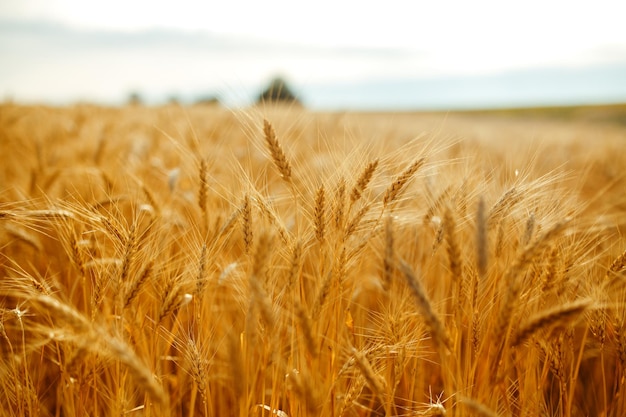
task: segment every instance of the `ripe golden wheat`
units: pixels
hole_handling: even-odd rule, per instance
[[[445,416],[626,416],[626,262],[625,129],[610,125],[468,116],[312,114],[300,109],[255,109],[240,113],[218,108],[47,108],[4,105],[0,109],[0,383],[0,415],[15,416]]]

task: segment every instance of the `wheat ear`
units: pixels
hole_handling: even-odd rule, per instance
[[[272,160],[283,180],[291,183],[292,177],[292,168],[279,142],[278,142],[274,128],[270,122],[264,119],[264,128],[263,126],[266,144],[271,154]]]
[[[123,342],[113,337],[100,327],[94,326],[79,312],[69,305],[65,304],[50,296],[42,295],[33,299],[34,302],[39,304],[48,311],[67,322],[78,333],[82,333],[87,348],[93,352],[100,353],[98,347],[104,345],[114,356],[118,360],[127,367],[135,380],[153,399],[162,405],[166,405],[168,400],[164,390],[161,386],[155,379],[150,371],[142,362],[132,349]]]
[[[345,215],[345,205],[346,183],[343,177],[340,180],[336,190],[335,191],[335,200],[333,205],[334,217],[334,224],[337,230],[341,230],[343,226]]]
[[[301,241],[297,240],[291,248],[291,259],[289,271],[287,277],[287,288],[291,288],[296,282],[299,277],[300,270],[302,265],[302,256],[303,250]]]
[[[523,244],[526,245],[531,241],[533,236],[535,225],[535,217],[534,213],[531,213],[526,223],[525,231],[523,240]]]
[[[168,316],[179,308],[189,303],[193,298],[192,294],[184,293],[182,284],[176,279],[165,294],[163,301],[159,310],[157,324],[159,324]]]
[[[531,318],[526,323],[522,324],[512,339],[511,346],[518,346],[533,335],[542,329],[566,324],[576,319],[591,306],[591,300],[585,299],[573,302],[550,309],[539,313]]]
[[[425,162],[425,158],[422,158],[415,161],[398,176],[391,184],[387,189],[384,195],[383,200],[383,206],[386,207],[387,206],[396,199],[406,184],[413,176],[417,171]]]
[[[374,393],[380,398],[381,402],[385,403],[386,384],[384,379],[374,371],[369,361],[363,353],[353,349],[353,353],[357,367]]]
[[[502,196],[492,207],[487,218],[489,227],[493,226],[497,224],[504,214],[522,199],[522,195],[520,191],[513,187],[506,192]]]
[[[568,221],[564,221],[556,224],[543,235],[535,242],[527,246],[520,256],[509,269],[505,275],[504,280],[506,287],[506,292],[505,299],[502,305],[500,314],[495,329],[495,336],[494,340],[501,340],[505,335],[516,299],[520,290],[520,285],[517,281],[517,278],[534,259],[540,253],[549,245],[550,241],[560,234],[565,228]]]
[[[72,261],[82,276],[85,276],[85,262],[83,254],[80,247],[79,248],[78,240],[74,234],[72,233],[70,237],[70,241]]]
[[[610,266],[607,272],[607,277],[611,277],[610,276],[618,273],[625,268],[626,268],[626,249],[622,254],[615,259]]]
[[[384,229],[385,233],[385,247],[383,263],[383,285],[385,290],[389,290],[391,286],[395,252],[394,249],[393,216],[387,216],[385,223]]]
[[[439,209],[445,200],[450,197],[452,189],[452,185],[448,185],[444,190],[435,200],[429,207],[426,212],[423,218],[423,224],[427,224],[431,222],[435,214]]]
[[[361,223],[362,219],[371,207],[368,203],[361,208],[347,224],[344,234],[344,240],[347,240],[357,229]]]
[[[443,222],[445,239],[447,244],[447,250],[451,272],[454,280],[462,282],[462,269],[463,271],[461,254],[456,235],[456,223],[452,214],[452,211],[449,207],[445,209]]]
[[[189,363],[189,370],[192,377],[197,386],[202,398],[202,402],[206,403],[208,399],[207,397],[208,373],[208,369],[207,362],[200,350],[196,342],[191,338],[188,338],[187,345],[186,356]]]
[[[130,267],[134,260],[137,250],[137,239],[136,226],[134,222],[132,223],[126,239],[121,269],[119,279],[120,284],[124,283],[129,275]]]
[[[492,375],[498,375],[497,371],[508,337],[509,326],[521,287],[517,278],[536,257],[540,253],[547,248],[552,240],[563,232],[570,219],[555,224],[552,228],[547,231],[535,242],[527,246],[520,256],[513,264],[505,274],[503,281],[506,286],[504,299],[501,304],[500,311],[493,329],[493,340],[500,344],[496,354],[496,358],[492,363]]]
[[[246,194],[243,205],[242,210],[243,234],[245,249],[245,253],[250,253],[252,246],[253,242],[252,221],[252,212],[250,198],[248,194]]]
[[[199,174],[199,180],[198,201],[198,205],[200,209],[202,217],[202,224],[206,229],[207,213],[207,208],[208,186],[208,164],[206,159],[202,158],[200,161]]]
[[[128,307],[133,301],[136,298],[144,284],[149,280],[152,274],[153,270],[153,263],[154,262],[150,261],[145,268],[143,272],[139,277],[135,279],[127,289],[125,293],[122,305],[124,309]]]
[[[261,316],[269,328],[273,328],[275,322],[275,318],[272,309],[271,302],[262,285],[261,281],[263,277],[262,273],[268,261],[269,255],[272,249],[272,240],[270,236],[264,233],[260,236],[258,244],[255,252],[253,261],[252,272],[249,277],[249,283],[252,301],[258,306]]]
[[[417,305],[423,316],[427,326],[431,333],[434,343],[439,346],[451,349],[452,344],[450,339],[440,318],[434,311],[430,301],[421,283],[418,279],[410,266],[401,260],[399,266],[405,277]]]
[[[476,216],[476,264],[479,278],[485,277],[487,271],[488,259],[488,246],[486,217],[484,200],[480,197],[478,204]]]
[[[315,234],[316,238],[320,244],[324,242],[325,230],[326,219],[325,212],[325,190],[323,185],[319,187],[316,193],[315,201],[314,216],[314,224]]]
[[[304,339],[306,348],[310,355],[314,357],[318,356],[318,348],[316,338],[314,334],[311,319],[301,304],[296,304],[295,309],[296,314]]]
[[[196,279],[196,287],[195,294],[200,295],[204,289],[206,285],[207,277],[206,277],[208,258],[208,252],[207,245],[205,242],[202,247],[199,259],[198,272]]]
[[[357,180],[357,181],[351,192],[350,197],[350,201],[351,205],[360,199],[362,194],[366,189],[370,182],[375,171],[380,161],[376,159],[367,165]]]

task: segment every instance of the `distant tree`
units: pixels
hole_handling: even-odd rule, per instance
[[[128,96],[127,100],[127,104],[135,106],[141,105],[143,104],[143,100],[140,93],[136,92],[131,92]]]
[[[167,99],[167,104],[172,105],[179,105],[181,104],[181,100],[180,99],[177,95],[173,94],[174,95],[170,95]]]
[[[208,95],[197,98],[194,103],[197,105],[219,105],[220,103],[219,97],[214,95]]]
[[[277,102],[301,104],[300,102],[282,77],[276,77],[271,80],[269,84],[259,95],[257,99],[257,103]]]

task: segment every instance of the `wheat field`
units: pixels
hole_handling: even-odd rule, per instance
[[[380,114],[312,113],[303,109],[263,106],[239,112],[216,107],[105,108],[87,105],[59,108],[5,104],[0,107],[0,336],[0,415],[13,416],[530,416],[626,416],[626,251],[626,128],[617,124],[548,118],[453,114]]]

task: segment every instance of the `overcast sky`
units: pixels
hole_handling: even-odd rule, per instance
[[[223,95],[250,95],[250,90],[278,72],[300,86],[323,86],[386,80],[452,77],[493,76],[504,73],[546,69],[579,72],[587,68],[626,68],[626,32],[623,21],[626,5],[622,0],[574,1],[529,0],[522,2],[476,0],[470,1],[339,1],[321,0],[304,2],[276,0],[254,1],[178,1],[112,0],[97,2],[74,0],[0,0],[0,94],[19,100],[44,100],[61,101],[71,99],[115,100],[133,90],[155,95],[219,92]],[[626,74],[616,90],[626,87]],[[614,82],[620,83],[619,73]]]

